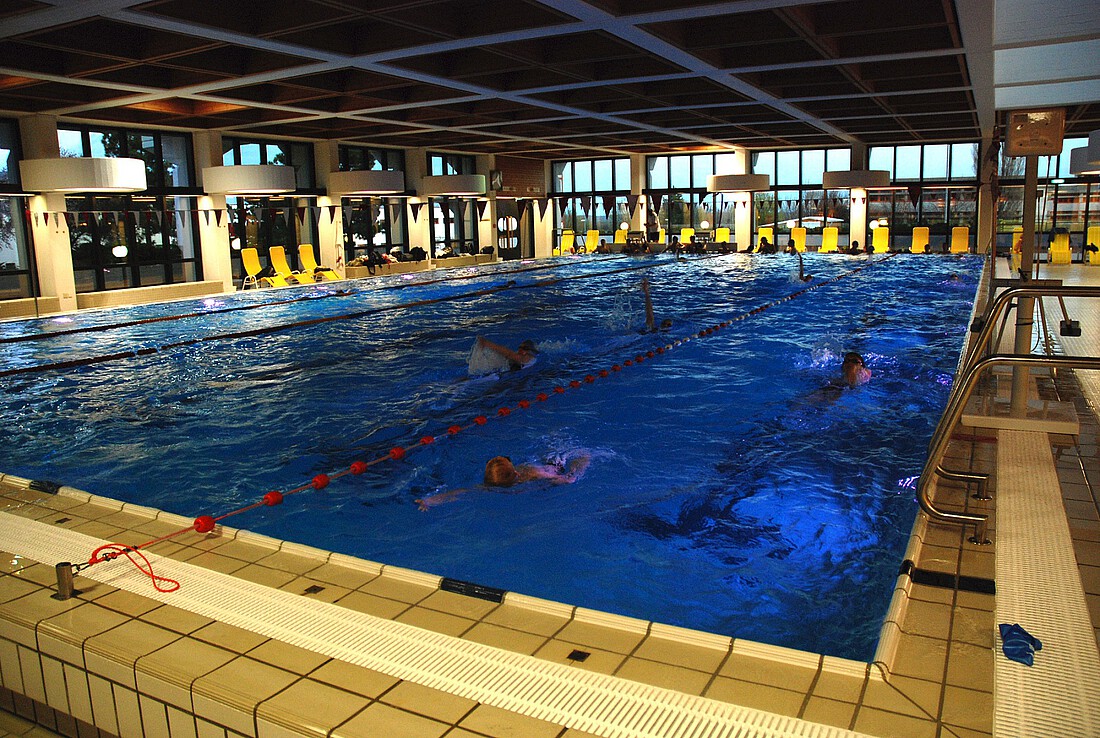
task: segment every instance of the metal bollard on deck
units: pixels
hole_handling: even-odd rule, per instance
[[[74,574],[71,562],[62,562],[55,565],[57,581],[57,592],[51,596],[55,599],[64,601],[70,599],[75,595],[80,594],[80,592],[74,588]]]

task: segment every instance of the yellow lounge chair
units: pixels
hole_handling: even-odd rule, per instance
[[[242,285],[242,290],[247,289],[249,285],[258,288],[262,286],[274,286],[283,287],[290,285],[283,277],[277,275],[262,278],[258,276],[263,269],[260,263],[257,248],[249,247],[241,250],[241,259],[245,274]]]
[[[838,252],[838,240],[839,232],[837,227],[830,226],[822,228],[822,242],[818,253],[833,253]]]
[[[760,227],[757,231],[757,248],[762,239],[767,238],[768,242],[775,246],[773,227]]]
[[[1100,226],[1090,226],[1087,231],[1084,246],[1093,245],[1100,247]],[[1100,252],[1095,252],[1086,250],[1088,254],[1088,263],[1092,265],[1100,265]]]
[[[570,230],[563,230],[561,234],[561,240],[558,247],[558,253],[562,255],[574,253],[574,250],[576,238],[574,231]]]
[[[269,263],[275,271],[277,275],[285,279],[291,279],[300,284],[311,283],[315,281],[312,274],[305,274],[293,272],[290,268],[286,258],[285,248],[282,246],[270,246],[268,254]]]
[[[930,229],[927,227],[914,227],[912,233],[911,245],[910,249],[911,253],[926,253],[930,240]]]
[[[314,257],[312,244],[304,243],[298,246],[299,259],[303,272],[315,275],[320,274],[322,279],[328,281],[336,281],[341,279],[340,275],[331,269],[320,267]]]
[[[618,229],[615,231],[613,243],[618,244],[627,244],[627,230]]]
[[[1053,241],[1050,246],[1050,263],[1055,264],[1067,264],[1071,263],[1072,257],[1069,235],[1068,233],[1056,233]]]
[[[599,231],[595,229],[591,229],[586,232],[585,242],[584,242],[583,249],[578,249],[579,252],[595,253],[599,245],[600,235]]]
[[[731,235],[730,228],[726,227],[717,227],[714,231],[713,243],[720,244],[729,244]]]
[[[873,251],[876,253],[884,253],[889,251],[889,227],[881,226],[873,229],[872,242]]]
[[[664,244],[666,243],[666,228],[660,228],[658,234],[658,238],[657,243]]]
[[[680,229],[679,240],[680,244],[686,244],[691,242],[691,238],[695,235],[695,229],[690,227],[684,227]]]
[[[805,227],[795,227],[790,229],[790,238],[794,241],[795,247],[797,252],[806,252],[806,244],[807,232]]]
[[[951,234],[950,253],[968,253],[970,249],[969,236],[969,228],[965,226],[953,227]]]

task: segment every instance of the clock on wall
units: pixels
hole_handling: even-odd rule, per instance
[[[1062,152],[1065,123],[1065,108],[1012,111],[1008,113],[1005,141],[1005,155],[1010,156],[1047,155],[1058,155]]]

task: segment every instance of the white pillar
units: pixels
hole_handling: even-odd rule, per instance
[[[204,195],[197,198],[199,213],[198,230],[204,280],[221,281],[226,292],[233,292],[234,286],[228,214],[225,195]],[[197,186],[202,186],[202,168],[223,165],[222,142],[221,132],[216,131],[195,131],[192,135],[196,166]],[[226,212],[219,220],[213,212],[208,222],[204,210]]]
[[[341,198],[326,194],[317,198],[315,202],[305,201],[298,203],[307,207],[314,204],[320,208],[317,223],[315,254],[319,264],[332,269],[345,277],[344,238],[342,204]],[[328,177],[331,172],[339,170],[338,144],[334,142],[315,142],[314,147],[314,156],[316,180],[317,187],[328,190]],[[330,210],[330,206],[338,206],[334,212]],[[330,220],[330,212],[334,213]]]
[[[64,194],[49,193],[29,198],[28,207],[31,212],[29,248],[35,264],[40,296],[58,298],[61,311],[77,310],[76,292],[70,236],[64,214],[67,208]],[[20,119],[19,123],[23,155],[27,159],[60,158],[60,153],[57,134],[57,118],[52,116],[36,115]]]
[[[867,243],[867,191],[860,188],[852,188],[850,192],[850,243],[858,241],[860,248],[866,247]]]
[[[753,192],[735,192],[733,196],[734,204],[734,233],[733,240],[737,245],[738,250],[744,251],[753,246],[752,229],[753,199]]]
[[[410,249],[419,246],[431,257],[432,215],[428,205],[428,197],[412,197],[407,201],[408,213],[408,245]],[[405,171],[406,183],[411,189],[419,190],[422,177],[426,175],[427,157],[426,150],[422,148],[405,150]],[[414,221],[412,204],[421,204],[418,215]]]

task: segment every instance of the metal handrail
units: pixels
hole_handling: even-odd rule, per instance
[[[930,497],[932,479],[945,452],[951,431],[956,425],[980,375],[987,369],[1000,365],[1017,366],[1047,366],[1055,368],[1100,370],[1100,358],[1033,355],[996,354],[968,363],[960,382],[956,383],[949,399],[948,406],[933,436],[933,444],[918,483],[917,500],[922,510],[931,518],[939,522],[975,526],[975,534],[970,540],[977,543],[987,543],[985,533],[988,516],[984,514],[951,512],[936,508]],[[1018,288],[1025,291],[1033,288]],[[1100,296],[1099,288],[1096,296]]]
[[[969,353],[959,368],[959,375],[964,376],[971,367],[985,355],[995,328],[1009,308],[1014,299],[1022,297],[1100,297],[1100,286],[1028,285],[1008,289],[998,295],[990,302],[978,337],[972,342]],[[940,465],[940,459],[937,459],[937,472],[949,478],[960,478],[959,481],[969,481],[978,482],[980,486],[978,497],[984,498],[984,480],[989,475],[970,474],[966,472],[945,470]],[[953,404],[960,401],[964,406],[969,397],[969,393],[960,400],[957,390],[959,386],[957,382],[948,398],[948,405],[944,412],[944,416],[953,411]],[[945,426],[942,422],[937,427],[930,442],[930,453],[943,434],[950,434],[953,430],[953,426]]]

